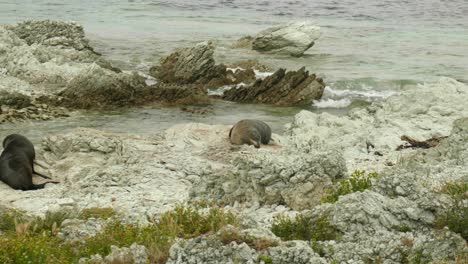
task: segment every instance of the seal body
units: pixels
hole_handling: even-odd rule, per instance
[[[268,144],[271,138],[271,129],[265,122],[258,120],[254,120],[246,119],[238,122],[232,127],[229,134],[230,142],[233,144],[239,145],[244,144],[253,145],[257,148],[259,148],[261,144]]]
[[[50,183],[58,183],[52,181],[37,185],[32,183],[32,176],[34,172],[33,166],[33,162],[35,158],[35,152],[33,144],[24,136],[16,134],[13,134],[6,137],[3,142],[4,149],[0,157],[0,180],[2,181],[14,189],[21,190],[32,190],[44,188],[45,184]],[[40,176],[46,178],[50,178],[46,176],[38,174]]]

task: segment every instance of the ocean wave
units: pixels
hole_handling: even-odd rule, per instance
[[[372,102],[384,99],[389,97],[398,93],[394,91],[385,91],[371,90],[371,87],[366,87],[366,90],[342,90],[334,89],[329,86],[326,86],[322,98],[313,102],[313,106],[317,108],[344,108],[349,106],[353,101],[358,100],[362,100]]]

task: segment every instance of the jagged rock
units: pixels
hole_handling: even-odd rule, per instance
[[[278,264],[282,263],[299,264],[327,263],[325,259],[319,257],[310,247],[306,241],[292,241],[269,247],[257,251],[249,246],[246,242],[240,241],[224,241],[224,244],[217,235],[210,235],[187,240],[182,240],[175,243],[170,250],[170,255],[167,264],[190,263],[259,263],[273,263]],[[273,262],[265,262],[266,258]],[[251,230],[250,232],[256,233]]]
[[[314,45],[315,41],[321,36],[320,27],[316,26],[309,22],[296,22],[285,25],[269,28],[257,34],[252,41],[252,49],[263,52],[268,52],[296,56],[300,56],[304,54],[304,52]]]
[[[56,235],[59,239],[73,243],[79,242],[85,239],[96,235],[97,233],[102,231],[104,224],[104,220],[97,218],[91,218],[86,220],[74,219],[65,219],[62,223],[60,227],[59,233]]]
[[[146,95],[142,96],[147,100],[150,98],[154,98],[153,100],[160,102],[164,104],[175,105],[200,104],[208,104],[210,101],[206,94],[206,89],[202,85],[188,84],[183,85],[177,84],[171,84],[159,82],[152,86],[147,89]]]
[[[188,84],[198,82],[206,83],[217,76],[222,75],[225,70],[224,65],[216,65],[213,56],[215,47],[213,46],[211,42],[204,42],[196,44],[194,47],[180,49],[169,55],[168,57],[161,59],[159,66],[155,66],[150,69],[150,75],[164,82],[182,84]]]
[[[21,22],[11,28],[18,36],[20,38],[25,40],[28,45],[37,44],[41,44],[47,46],[56,46],[69,47],[78,50],[89,49],[87,50],[93,51],[92,47],[89,45],[89,41],[85,38],[85,34],[82,26],[77,23],[71,22],[47,20],[39,21],[30,20],[28,21]]]
[[[105,264],[122,263],[144,264],[148,263],[148,256],[147,249],[143,246],[134,243],[128,248],[124,247],[120,248],[115,246],[111,246],[111,253],[105,257],[104,262]]]
[[[226,100],[238,102],[264,103],[284,106],[303,105],[309,105],[314,100],[320,99],[323,93],[325,86],[322,80],[316,77],[315,74],[309,75],[308,70],[307,72],[304,67],[296,71],[290,71],[288,72],[284,69],[280,69],[272,75],[267,77],[263,80],[257,80],[252,86],[241,86],[238,88],[234,88],[225,92],[222,98]]]
[[[328,263],[326,259],[322,258],[316,253],[311,249],[309,241],[301,241],[289,241],[282,244],[280,246],[268,248],[265,255],[270,256],[272,264],[280,264],[284,263],[299,264],[324,264]]]
[[[270,68],[265,65],[264,65],[257,60],[253,59],[247,59],[249,60],[244,60],[235,62],[227,65],[227,67],[232,69],[239,68],[246,69],[250,69],[259,71],[264,72],[271,70]]]

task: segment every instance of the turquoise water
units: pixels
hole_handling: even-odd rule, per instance
[[[256,59],[274,69],[280,67],[295,69],[304,66],[323,77],[328,86],[325,99],[330,100],[321,106],[327,111],[346,106],[346,102],[356,99],[379,100],[421,82],[433,81],[445,75],[468,83],[468,2],[464,0],[438,1],[434,0],[418,1],[369,1],[347,0],[334,1],[280,0],[262,1],[240,0],[174,0],[170,1],[138,0],[121,1],[110,0],[0,0],[0,23],[13,23],[28,19],[56,19],[73,20],[82,24],[94,47],[121,68],[146,72],[150,66],[156,64],[161,57],[171,52],[175,48],[206,40],[212,40],[217,44],[216,61],[227,63],[245,59]],[[260,54],[253,51],[230,48],[234,40],[246,35],[252,35],[267,27],[287,22],[309,20],[322,27],[323,35],[303,58],[294,58]],[[215,108],[225,109],[230,113],[219,111],[212,114],[219,117],[203,121],[202,116],[194,121],[230,123],[237,117],[248,115],[244,110],[249,109],[251,115],[272,119],[275,127],[286,123],[296,111],[283,110],[286,116],[279,118],[271,113],[272,107],[215,104]],[[116,122],[132,124],[145,116],[142,110],[130,110],[119,115],[103,115],[87,121],[86,125],[121,131]],[[182,114],[174,116],[164,114],[163,110],[154,109],[151,113],[156,120],[180,122],[190,120]],[[133,115],[132,111],[142,112]]]

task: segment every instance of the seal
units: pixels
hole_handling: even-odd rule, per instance
[[[268,144],[271,138],[271,129],[265,122],[258,120],[245,119],[237,122],[231,129],[229,133],[230,142],[237,145],[246,144],[255,146],[255,148],[259,148],[261,144]]]
[[[0,180],[2,181],[14,189],[19,190],[31,190],[42,189],[48,183],[59,183],[56,181],[50,181],[40,184],[33,184],[32,179],[32,175],[35,174],[44,178],[49,179],[51,178],[36,172],[35,173],[33,165],[35,157],[35,152],[33,144],[24,136],[17,134],[11,134],[4,139],[3,144],[4,149],[0,156]]]

